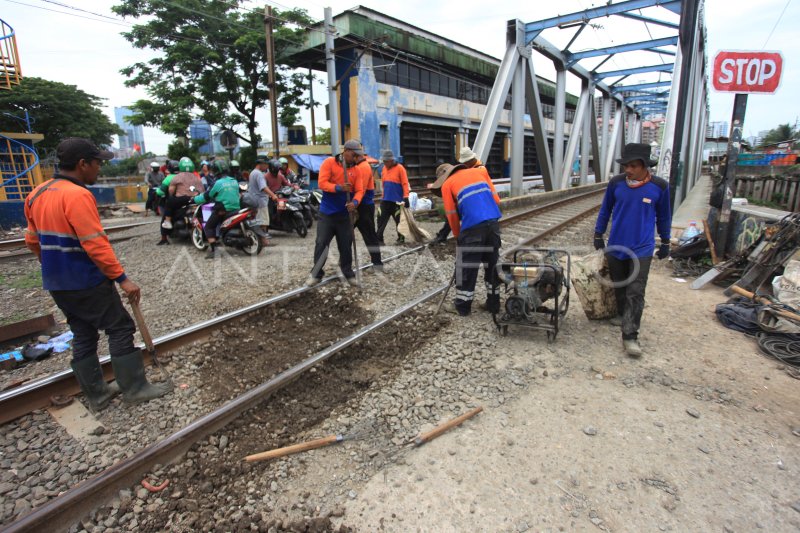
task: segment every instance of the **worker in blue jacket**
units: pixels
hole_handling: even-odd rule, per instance
[[[643,353],[638,340],[638,335],[644,304],[645,290],[650,267],[655,248],[655,234],[657,229],[661,242],[655,255],[660,259],[668,258],[670,251],[671,212],[668,182],[652,174],[649,168],[656,165],[658,161],[650,159],[650,148],[649,144],[631,143],[624,147],[621,158],[615,161],[623,166],[624,173],[614,176],[609,182],[595,226],[594,249],[604,249],[608,263],[610,276],[614,284],[618,316],[611,320],[612,325],[621,325],[623,346],[629,357],[640,357]],[[603,237],[610,219],[611,225],[607,248]]]

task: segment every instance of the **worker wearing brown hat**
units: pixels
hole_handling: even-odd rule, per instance
[[[462,165],[442,164],[437,169],[437,179],[431,188],[440,189],[448,222],[457,240],[456,269],[455,273],[456,293],[454,301],[445,308],[449,312],[463,316],[470,315],[479,266],[484,265],[487,296],[486,307],[489,312],[499,312],[499,281],[496,270],[501,242],[498,220],[501,216],[499,205],[500,201],[493,184],[486,171],[480,168],[466,168]]]
[[[655,255],[660,259],[668,258],[670,251],[671,210],[668,184],[666,180],[651,174],[650,169],[658,163],[650,157],[650,144],[630,143],[623,148],[621,158],[615,161],[623,166],[624,173],[612,177],[609,181],[596,223],[594,239],[595,249],[604,249],[608,263],[610,276],[615,285],[615,294],[619,316],[612,320],[612,324],[621,326],[623,346],[629,357],[639,357],[643,354],[638,339],[638,335],[645,302],[645,290],[655,247],[654,235],[657,229],[662,241]],[[603,237],[610,220],[611,228],[607,248]]]
[[[488,171],[481,161],[477,156],[468,146],[463,146],[459,152],[458,160],[458,164],[468,169],[473,168],[478,168],[484,170],[489,178]],[[436,235],[432,242],[435,244],[441,244],[445,243],[450,233],[450,227],[447,221],[446,221]],[[428,188],[432,188],[432,183]],[[435,191],[434,190],[435,194],[440,194]]]

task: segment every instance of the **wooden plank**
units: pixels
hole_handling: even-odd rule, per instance
[[[55,320],[52,314],[48,314],[8,325],[0,326],[0,342],[4,342],[8,340],[26,336],[43,331],[55,326]]]

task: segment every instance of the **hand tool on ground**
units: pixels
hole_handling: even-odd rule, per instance
[[[455,275],[455,271],[451,278],[447,288],[441,298],[437,307],[436,311],[433,316],[438,315],[445,301],[450,290],[455,283],[456,273]]]
[[[740,255],[715,265],[699,277],[694,280],[690,285],[690,289],[696,290],[701,288],[723,274],[727,272],[735,266],[741,259]]]
[[[765,305],[772,305],[775,303],[764,297],[758,296],[753,293],[733,284],[729,289],[734,293],[738,294],[754,301],[756,301]],[[795,321],[800,322],[800,314],[788,311],[773,308],[772,312],[776,315]]]
[[[434,439],[449,430],[461,424],[465,421],[479,413],[483,410],[483,406],[479,406],[465,413],[438,426],[431,430],[416,437],[413,442],[416,447],[420,446]]]
[[[712,264],[714,265],[718,264],[719,260],[716,253],[716,248],[713,240],[711,234],[708,220],[704,218],[703,223],[704,233],[708,243],[708,245],[712,259]]]
[[[342,434],[332,435],[322,438],[275,449],[246,456],[245,461],[250,462],[254,462],[272,459],[315,449],[350,440],[354,440],[375,431],[375,421],[370,419],[359,422],[353,426],[347,434]]]
[[[146,324],[138,302],[129,302],[132,309],[137,326],[142,336],[145,346],[151,357],[155,366],[158,368],[164,379],[167,383],[172,383],[171,377],[158,359],[153,341]]]
[[[348,215],[350,222],[352,238],[353,254],[353,260],[355,267],[353,270],[355,271],[356,281],[359,288],[362,286],[357,249],[357,244],[355,236],[355,229],[353,217],[353,214],[348,211]],[[348,167],[344,156],[342,152],[342,161],[344,181],[345,185],[349,184],[348,175]],[[351,194],[348,190],[346,194],[346,203],[351,203]]]

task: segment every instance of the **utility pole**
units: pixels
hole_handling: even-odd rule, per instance
[[[315,105],[313,93],[313,76],[312,71],[309,67],[309,86],[310,104],[311,126],[312,131],[311,136],[312,145],[316,145],[316,139],[315,116]]]
[[[325,48],[328,83],[328,94],[331,135],[331,154],[337,154],[340,147],[340,133],[339,110],[338,106],[335,57],[333,50],[334,46],[334,40],[335,26],[333,25],[332,8],[324,8],[325,20]]]
[[[273,33],[273,26],[272,7],[268,5],[265,9],[265,17],[266,47],[268,66],[268,84],[271,113],[272,137],[274,156],[277,159],[280,155],[280,145],[278,133],[277,105],[277,101],[275,77],[275,59]]]

